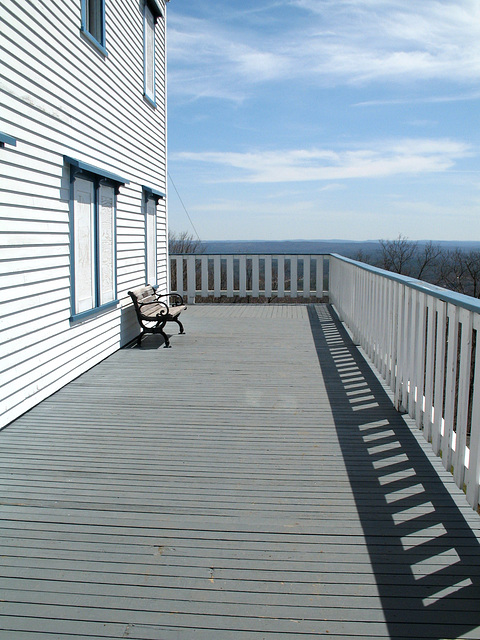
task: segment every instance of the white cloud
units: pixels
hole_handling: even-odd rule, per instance
[[[212,14],[202,19],[185,16],[171,8],[169,32],[170,88],[172,92],[196,97],[209,96],[238,101],[248,94],[250,86],[260,82],[301,79],[309,83],[348,84],[368,83],[373,81],[394,82],[410,80],[437,79],[469,83],[478,81],[480,74],[480,4],[475,0],[453,0],[448,2],[437,0],[302,0],[285,0],[285,11],[289,7],[289,17],[276,29],[262,29],[262,23],[240,20],[231,20]]]
[[[317,181],[335,181],[356,178],[377,178],[405,174],[418,174],[443,172],[453,167],[457,160],[470,156],[472,152],[468,145],[450,140],[408,139],[372,145],[368,148],[347,150],[307,149],[279,151],[264,151],[240,153],[236,152],[186,152],[175,154],[172,159],[187,161],[215,166],[214,180],[222,181],[260,183],[275,183]]]

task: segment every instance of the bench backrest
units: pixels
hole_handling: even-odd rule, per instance
[[[155,302],[155,291],[151,285],[147,285],[145,286],[139,287],[133,290],[128,292],[134,302],[138,302],[142,303],[149,302]]]

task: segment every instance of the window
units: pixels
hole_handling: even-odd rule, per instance
[[[87,38],[99,49],[106,55],[105,42],[105,0],[82,0],[82,31]]]
[[[156,209],[159,199],[165,197],[164,193],[152,189],[148,187],[143,187],[145,215],[146,243],[146,250],[145,254],[146,264],[146,283],[153,285],[157,285],[157,235],[156,231],[157,223]]]
[[[144,7],[144,97],[154,106],[156,106],[155,97],[155,25],[157,20],[162,14],[161,10],[158,4],[157,0],[146,0]]]
[[[120,186],[129,182],[120,177],[77,160],[65,156],[65,160],[70,166],[71,198],[70,212],[71,216],[71,258],[72,318],[91,312],[96,309],[116,303],[116,260],[115,227],[116,195]]]

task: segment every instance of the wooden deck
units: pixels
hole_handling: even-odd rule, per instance
[[[480,519],[413,429],[393,408],[383,388],[326,306],[196,305],[184,313],[186,336],[172,336],[172,350],[163,349],[160,337],[147,337],[142,347],[121,350],[0,432],[1,479],[0,634],[1,640],[47,640],[125,638],[152,640],[300,640],[317,638],[480,639]]]

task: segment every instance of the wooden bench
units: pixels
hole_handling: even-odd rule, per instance
[[[166,323],[170,321],[176,322],[180,328],[180,335],[185,333],[183,326],[179,319],[180,313],[187,308],[181,295],[171,293],[163,294],[158,294],[151,285],[146,285],[127,292],[132,299],[137,316],[138,321],[142,329],[140,334],[137,339],[137,346],[141,347],[141,341],[144,335],[148,333],[162,335],[164,339],[166,348],[170,347],[169,339],[164,330]]]

